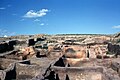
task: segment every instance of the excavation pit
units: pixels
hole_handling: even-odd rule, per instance
[[[36,76],[36,75],[38,72],[40,68],[39,66],[35,65],[31,65],[18,63],[16,65],[16,78],[17,80],[26,79],[31,79]]]
[[[103,68],[101,67],[93,67],[95,68],[91,67],[52,67],[51,69],[56,73],[53,75],[58,75],[58,78],[61,80],[83,80],[81,79],[86,80],[102,80],[103,78]]]
[[[112,79],[112,80],[116,79],[116,80],[118,79],[119,80],[118,77],[119,76],[115,74],[117,74],[116,71],[112,70],[111,65],[111,60],[109,59],[99,60],[101,59],[86,59],[88,58],[84,59],[70,58],[66,58],[62,57],[61,58],[60,57],[58,61],[56,61],[56,62],[51,68],[51,70],[55,72],[54,75],[55,77],[53,78],[60,80],[58,79],[63,80],[107,80]],[[110,75],[106,74],[108,69],[111,69],[112,71],[112,73],[108,74]],[[114,76],[116,77],[111,77]]]

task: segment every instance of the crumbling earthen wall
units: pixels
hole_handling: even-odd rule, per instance
[[[7,52],[5,51],[10,51],[14,49],[14,45],[16,45],[16,41],[14,40],[10,40],[12,41],[5,42],[1,42],[0,45],[0,53]]]
[[[116,44],[109,43],[108,46],[108,51],[114,54],[115,54],[117,55],[115,56],[120,55],[120,45]]]

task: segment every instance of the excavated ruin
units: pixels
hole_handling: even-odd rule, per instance
[[[39,38],[34,38],[19,40],[20,39],[15,40],[5,41],[0,44],[0,80],[120,80],[120,59],[119,55],[120,45],[111,43],[112,42],[105,42],[110,39],[107,36],[106,41],[104,36],[104,39],[100,37],[92,38],[90,39],[83,37],[79,40],[74,40],[75,38],[77,39],[81,38],[72,37],[71,40],[64,40],[67,39],[61,36],[55,37],[57,36],[51,37],[43,37]],[[61,38],[63,42],[59,41]]]

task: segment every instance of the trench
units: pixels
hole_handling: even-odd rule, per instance
[[[16,79],[16,69],[14,67],[14,69],[7,72],[6,75],[5,80],[11,80]]]

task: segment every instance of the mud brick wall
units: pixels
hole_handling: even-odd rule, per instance
[[[16,45],[16,40],[13,40],[8,42],[9,46],[8,47],[8,51],[11,50],[15,49],[14,48],[14,45]]]
[[[40,68],[38,67],[40,66],[33,65],[29,65],[17,63],[16,66],[16,79],[31,79],[36,76]]]
[[[102,80],[103,76],[102,73],[103,75],[103,68],[101,67],[93,67],[95,68],[91,67],[85,67],[87,68],[83,67],[78,68],[80,67],[53,67],[51,68],[54,72],[55,70],[56,75],[58,75],[58,78],[61,80],[67,80],[65,79],[72,80],[78,80],[76,79],[81,80],[81,79],[90,80],[99,80],[97,79]],[[95,77],[96,76],[98,77]]]
[[[0,53],[2,53],[8,51],[9,46],[8,43],[1,43],[0,46]]]
[[[111,66],[113,70],[117,71],[117,72],[119,75],[120,77],[120,62],[112,62]]]
[[[46,40],[46,38],[37,38],[36,41],[42,41]]]
[[[15,79],[15,69],[14,71],[15,67],[14,69],[15,65],[14,61],[15,63],[15,61],[8,59],[0,59],[0,69],[1,67],[0,76],[0,80],[8,80]]]
[[[2,59],[1,57],[0,62],[0,68],[3,69],[7,69],[8,68],[10,64],[16,62],[14,60],[6,59]]]
[[[0,80],[5,80],[6,72],[5,72],[2,70],[0,70]]]
[[[27,42],[28,46],[33,46],[35,43],[34,39],[28,39]]]
[[[114,44],[109,43],[108,46],[108,51],[114,54],[120,55],[120,45]]]
[[[16,43],[16,45],[20,45],[21,46],[27,44],[26,41],[27,40],[17,40]]]
[[[5,51],[10,51],[14,49],[14,45],[16,45],[16,41],[14,40],[12,41],[4,42],[0,43],[0,53],[7,52]]]

